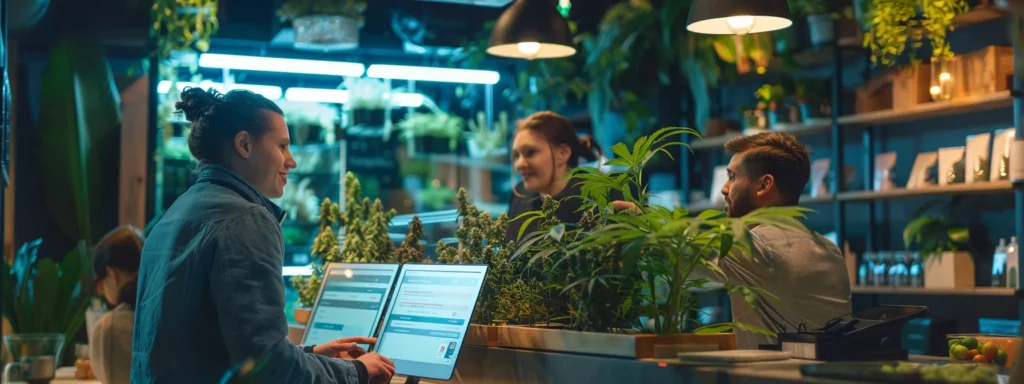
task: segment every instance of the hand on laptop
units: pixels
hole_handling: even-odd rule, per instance
[[[348,337],[334,340],[330,342],[320,345],[316,345],[313,349],[314,354],[335,358],[358,358],[366,354],[365,350],[356,344],[374,344],[378,339],[370,337]]]
[[[392,377],[395,373],[394,363],[388,358],[373,352],[362,355],[362,356],[357,359],[366,367],[369,378],[369,383],[374,384],[385,384],[390,383]]]

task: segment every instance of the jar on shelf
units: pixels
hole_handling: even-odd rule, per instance
[[[877,263],[877,254],[873,252],[865,252],[861,266],[862,274],[859,274],[860,280],[860,286],[874,286],[876,280],[875,271],[875,267]]]
[[[887,252],[878,252],[874,270],[875,278],[875,282],[874,286],[889,286],[890,284],[888,277],[888,269],[891,262],[891,253]]]
[[[911,261],[909,269],[910,283],[911,287],[924,288],[924,265],[920,252],[913,252],[911,255]]]
[[[931,60],[931,78],[929,91],[934,102],[935,101],[950,100],[953,96],[956,89],[956,82],[960,81],[959,76],[956,70],[958,61],[958,57],[933,57]]]
[[[910,285],[908,267],[907,269],[906,258],[907,252],[893,252],[891,255],[891,260],[889,264],[887,278],[890,286],[897,287],[906,287]]]

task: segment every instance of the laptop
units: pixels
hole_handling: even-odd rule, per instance
[[[323,280],[302,339],[302,345],[320,345],[340,338],[359,336],[372,337],[376,332],[400,267],[398,264],[338,263],[330,263],[324,274]],[[361,348],[368,349],[368,345],[359,344]]]
[[[378,353],[389,358],[394,362],[397,375],[444,380],[450,380],[472,315],[487,272],[487,265],[415,264],[404,264],[374,349]]]

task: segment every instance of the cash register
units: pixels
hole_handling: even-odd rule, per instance
[[[927,316],[929,312],[926,306],[879,306],[833,319],[820,329],[813,330],[799,329],[794,332],[777,334],[777,346],[762,346],[762,349],[772,349],[788,352],[793,358],[826,361],[859,361],[904,360],[908,359],[908,351],[902,347],[901,328],[910,320]]]

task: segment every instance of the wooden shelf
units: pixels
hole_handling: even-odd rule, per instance
[[[827,132],[831,129],[831,122],[826,118],[824,119],[817,119],[809,123],[783,123],[775,125],[769,132],[784,132],[789,133],[795,136],[803,136]],[[744,136],[744,134],[737,132],[728,132],[724,135],[711,137],[690,143],[691,150],[705,150],[721,148],[729,140],[736,137]]]
[[[426,160],[435,163],[449,164],[461,167],[465,167],[477,169],[483,169],[501,172],[512,172],[511,164],[507,162],[501,162],[490,159],[480,159],[464,156],[460,156],[449,154],[431,154],[429,155],[418,155],[413,158],[420,160]]]
[[[1008,90],[987,95],[921,104],[904,110],[887,110],[839,117],[839,125],[867,125],[905,122],[942,117],[966,113],[983,111],[1011,107],[1014,102]]]
[[[838,194],[838,199],[842,201],[860,201],[881,200],[934,195],[977,194],[986,194],[1008,192],[1013,189],[1011,181],[996,181],[994,182],[980,182],[968,184],[956,184],[944,186],[933,186],[911,189],[907,189],[903,188],[881,192],[869,191],[846,192]]]
[[[964,14],[955,16],[953,19],[954,26],[959,27],[963,27],[971,25],[978,24],[1001,18],[1007,15],[1008,13],[999,8],[987,4],[973,7],[970,11]]]
[[[851,292],[855,294],[894,295],[912,295],[979,296],[1015,296],[1019,294],[1018,290],[1011,288],[989,287],[962,288],[960,289],[934,289],[907,287],[852,287]]]

